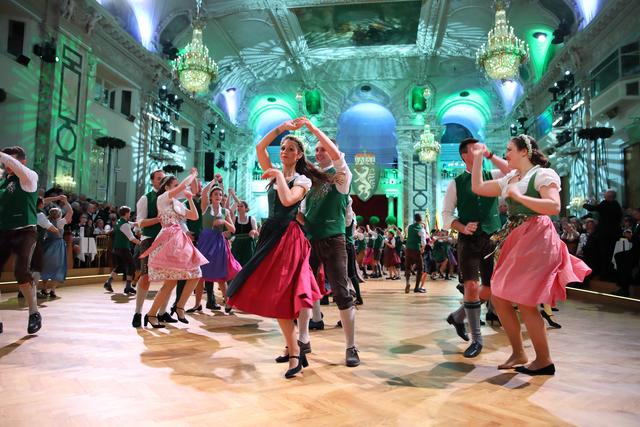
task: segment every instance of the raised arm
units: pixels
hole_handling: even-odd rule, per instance
[[[328,136],[318,128],[306,117],[303,117],[298,119],[301,122],[306,126],[313,135],[317,138],[319,143],[327,152],[331,160],[335,161],[341,158],[341,154],[338,148]]]
[[[490,160],[493,165],[505,175],[510,172],[507,161],[500,157],[496,156],[487,148],[485,144],[482,144],[483,150],[483,156],[489,160]]]
[[[303,124],[299,121],[289,120],[284,122],[266,134],[260,141],[256,147],[256,152],[259,164],[263,171],[266,171],[273,168],[267,149],[270,144],[283,132],[289,130],[298,130]]]
[[[37,190],[37,186],[38,176],[36,172],[30,169],[21,162],[12,156],[0,151],[0,163],[4,163],[5,167],[9,167],[18,178],[20,182],[20,185],[25,192],[33,192]]]
[[[474,157],[474,161],[472,169],[472,191],[477,194],[486,197],[498,197],[501,193],[501,188],[499,184],[496,180],[484,181],[482,174],[483,170],[483,148],[473,150]]]
[[[66,224],[70,224],[72,220],[73,214],[73,209],[69,203],[67,197],[63,195],[59,197],[61,201],[63,201],[66,212],[65,213],[64,219],[66,223]]]
[[[197,176],[197,169],[192,167],[191,173],[176,187],[168,191],[167,192],[169,198],[174,198],[181,193],[185,191],[185,190],[192,182]]]
[[[194,221],[198,220],[199,216],[197,209],[193,200],[193,195],[190,191],[185,191],[185,197],[186,197],[188,201],[189,207],[186,211],[185,217],[189,220]]]

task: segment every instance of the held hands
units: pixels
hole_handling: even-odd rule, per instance
[[[223,181],[222,175],[220,173],[216,173],[214,177],[214,181],[216,181],[221,184]]]
[[[467,223],[463,230],[461,230],[462,233],[466,235],[470,235],[474,234],[478,227],[478,222],[471,222]]]
[[[188,190],[184,190],[183,194],[187,200],[192,200],[193,198],[193,194]]]
[[[291,131],[300,129],[304,124],[299,117],[298,119],[292,120],[288,120],[284,122],[280,125],[278,126],[277,130],[281,133],[285,131]]]
[[[198,172],[197,168],[193,167],[190,171],[190,175],[198,176]]]
[[[258,231],[256,230],[252,230],[248,233],[251,238],[256,238],[258,235]]]
[[[484,156],[487,149],[485,145],[483,144],[474,144],[473,148],[472,148],[471,152],[474,157],[474,158],[478,158]]]

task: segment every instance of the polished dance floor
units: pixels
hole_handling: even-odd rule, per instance
[[[510,354],[507,339],[499,328],[484,327],[485,349],[478,359],[466,360],[460,354],[465,345],[443,319],[461,301],[452,281],[429,283],[429,294],[403,294],[403,281],[371,281],[363,285],[365,304],[358,312],[358,343],[363,363],[358,369],[343,366],[344,353],[342,331],[333,327],[338,319],[336,307],[324,308],[327,330],[311,332],[313,353],[303,376],[289,381],[281,377],[286,367],[273,361],[284,346],[275,321],[248,315],[191,315],[190,324],[159,330],[130,328],[134,300],[121,294],[107,295],[99,284],[60,288],[57,300],[42,303],[44,326],[37,337],[26,336],[26,309],[20,307],[14,293],[3,295],[0,306],[5,332],[0,335],[0,426],[65,426],[222,425],[245,426],[322,425],[339,426],[400,425],[571,425],[614,426],[637,425],[640,418],[640,319],[639,315],[582,302],[562,304],[558,319],[564,328],[548,331],[558,373],[553,377],[532,377],[495,369]],[[529,341],[526,350],[533,355]]]

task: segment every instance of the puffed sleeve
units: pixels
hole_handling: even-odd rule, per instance
[[[559,175],[552,169],[548,168],[540,168],[537,173],[534,185],[536,190],[539,191],[541,187],[549,186],[554,185],[560,192],[561,188],[561,183]]]
[[[308,192],[312,185],[312,181],[307,177],[304,175],[298,175],[295,180],[294,185],[297,186],[303,187]]]

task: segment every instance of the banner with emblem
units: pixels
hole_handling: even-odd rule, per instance
[[[380,170],[376,163],[375,155],[372,153],[359,153],[354,156],[354,161],[352,185],[352,189],[358,198],[364,202],[368,200],[374,195],[378,185],[380,174]]]

